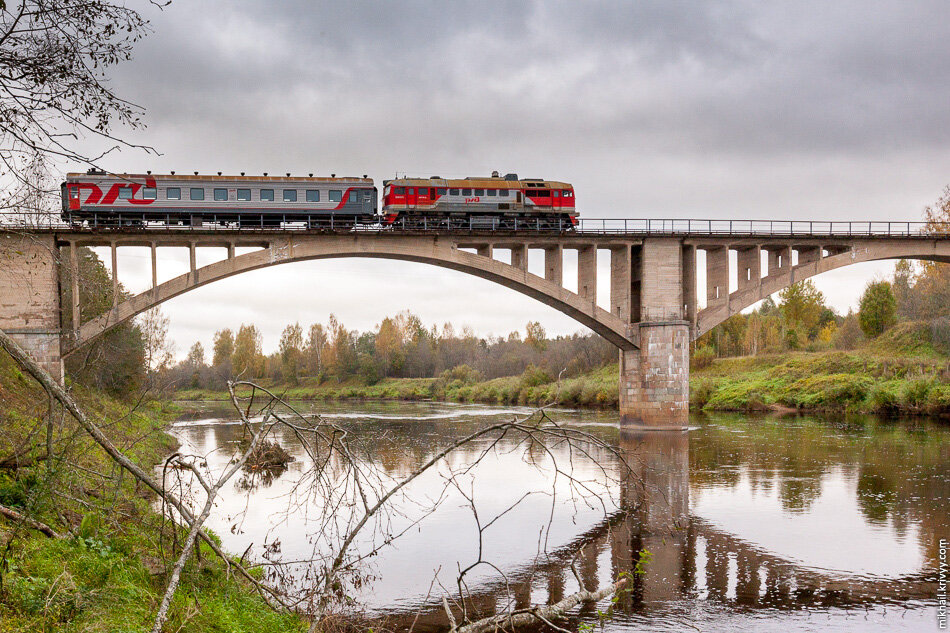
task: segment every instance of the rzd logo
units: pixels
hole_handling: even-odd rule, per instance
[[[465,199],[465,203],[476,203],[480,202],[480,197],[473,197],[471,198],[467,198]]]

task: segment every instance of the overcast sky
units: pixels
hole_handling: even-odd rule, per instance
[[[950,180],[950,7],[945,1],[729,2],[478,2],[466,7],[450,2],[178,1],[162,11],[142,2],[155,32],[136,46],[134,60],[112,71],[115,91],[146,108],[147,129],[122,134],[128,140],[156,147],[161,157],[127,149],[102,163],[112,171],[368,174],[378,181],[399,174],[458,177],[501,171],[572,182],[582,217],[916,220]],[[504,334],[539,319],[552,335],[582,329],[569,318],[515,292],[457,273],[423,265],[379,260],[332,260],[280,266],[231,278],[181,296],[163,305],[181,356],[196,339],[209,346],[214,330],[253,321],[263,330],[265,351],[273,351],[285,323],[324,321],[332,311],[349,326],[368,330],[386,315],[409,307],[428,323],[471,324],[479,334]],[[815,278],[835,308],[846,313],[871,277],[888,273],[892,264],[866,264]],[[150,282],[147,252],[130,251],[120,257],[120,281],[135,291]],[[162,279],[184,272],[188,255],[160,253]]]

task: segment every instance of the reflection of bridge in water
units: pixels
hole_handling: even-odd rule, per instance
[[[626,614],[648,610],[669,602],[702,598],[736,610],[767,608],[790,610],[812,607],[857,607],[932,599],[937,584],[934,573],[922,573],[890,578],[852,575],[814,568],[767,551],[689,513],[688,437],[686,433],[623,433],[620,444],[632,469],[621,490],[625,512],[614,514],[564,546],[473,589],[467,601],[471,619],[542,603],[553,604],[579,588],[574,569],[587,590],[598,588],[644,561],[646,573],[635,576],[631,591],[620,598],[619,606]],[[390,610],[384,625],[394,630],[443,630],[448,624],[441,602],[433,602],[400,612]]]

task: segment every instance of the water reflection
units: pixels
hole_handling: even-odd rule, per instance
[[[565,411],[553,413],[561,423],[579,425],[616,446],[631,468],[618,485],[602,491],[617,502],[610,512],[558,507],[540,555],[538,535],[551,509],[548,500],[534,500],[506,517],[487,538],[484,547],[505,575],[485,572],[473,578],[471,603],[481,615],[558,600],[580,586],[593,589],[642,564],[646,570],[620,602],[621,613],[605,628],[663,630],[680,622],[705,623],[712,629],[789,630],[917,629],[932,620],[936,582],[936,542],[950,527],[946,505],[950,492],[948,429],[927,423],[887,424],[871,419],[853,419],[844,424],[819,419],[717,417],[699,420],[691,433],[622,433],[608,415]],[[444,510],[379,556],[372,567],[376,580],[360,598],[374,627],[440,631],[447,624],[438,595],[426,597],[434,574],[474,559],[470,512],[449,503]],[[326,407],[346,424],[366,455],[395,480],[406,475],[440,448],[493,419],[509,417],[514,411],[432,404],[390,404],[355,412],[349,404]],[[297,459],[269,488],[246,492],[235,487],[223,504],[227,520],[214,527],[232,552],[280,537],[286,558],[307,554],[305,517],[275,512],[308,464],[290,436],[278,439]],[[532,461],[543,461],[543,450],[499,454],[479,475],[476,495],[488,516],[525,491],[545,483]],[[241,432],[234,425],[186,423],[175,431],[186,444],[202,452],[223,455]],[[595,460],[617,474],[624,472],[614,454],[601,451],[587,464],[575,456],[578,468],[595,472]],[[456,458],[462,463],[479,453],[476,445]],[[417,493],[425,494],[432,481],[422,481]],[[198,416],[226,418],[207,410]],[[821,622],[807,618],[821,612]]]

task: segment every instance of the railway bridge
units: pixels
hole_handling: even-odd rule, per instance
[[[575,230],[560,232],[524,230],[443,230],[437,227],[364,227],[334,231],[295,226],[239,228],[214,223],[173,226],[166,222],[130,227],[93,222],[84,227],[0,218],[0,325],[56,378],[63,379],[62,359],[139,314],[188,291],[243,272],[292,262],[341,257],[370,257],[426,263],[463,272],[501,284],[563,312],[615,344],[620,350],[620,413],[622,423],[661,429],[685,429],[688,415],[690,342],[726,319],[783,288],[823,272],[860,262],[908,258],[950,263],[950,230],[917,223],[730,221],[696,220],[583,220]],[[79,309],[80,286],[77,251],[82,246],[111,248],[113,282],[118,290],[117,250],[142,246],[151,250],[152,284],[147,291],[114,303],[109,310],[84,322]],[[157,255],[168,246],[190,250],[190,271],[159,284]],[[609,310],[599,306],[597,294],[598,252],[610,252]],[[577,292],[564,287],[564,251],[577,251]],[[226,258],[200,267],[196,263],[196,249],[226,248]],[[70,286],[72,322],[61,323],[62,280]],[[543,251],[543,275],[528,272],[528,253]],[[508,251],[507,261],[497,258],[501,251]]]

